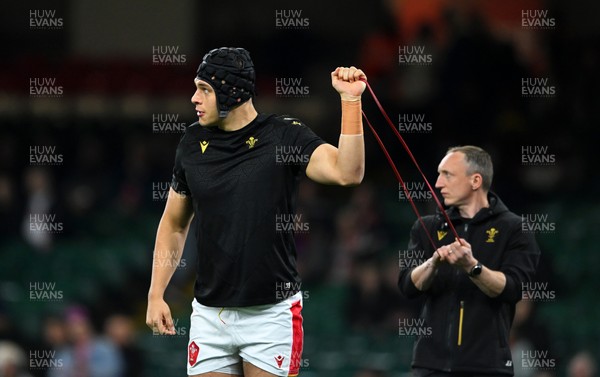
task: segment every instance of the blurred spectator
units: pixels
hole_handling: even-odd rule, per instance
[[[118,348],[120,352],[124,363],[123,368],[123,375],[127,377],[141,377],[143,369],[143,359],[141,351],[135,344],[135,330],[133,320],[125,315],[117,314],[108,318],[105,324],[105,334]]]
[[[360,255],[355,258],[352,278],[350,282],[350,292],[346,310],[347,316],[350,323],[355,330],[364,331],[372,330],[377,324],[381,323],[383,313],[382,306],[386,304],[382,302],[381,291],[381,287],[376,263],[373,255]]]
[[[10,315],[5,306],[3,300],[0,300],[0,339],[5,340],[9,340],[19,342],[18,336],[18,332],[16,331],[16,327],[11,319]]]
[[[139,136],[134,139],[128,140],[124,164],[124,172],[127,179],[122,182],[119,191],[119,196],[118,201],[119,209],[124,215],[129,216],[135,214],[139,211],[143,201],[144,184],[147,180],[147,176],[149,168],[147,163],[148,159],[148,142]]]
[[[573,356],[568,365],[568,369],[567,374],[568,377],[592,377],[596,376],[597,369],[596,362],[591,354],[587,351],[582,351]]]
[[[52,315],[45,318],[43,329],[43,340],[42,349],[55,355],[57,355],[66,352],[69,342],[67,328],[64,319],[59,316]],[[45,376],[50,376],[52,367],[46,370]],[[62,361],[56,356],[56,360],[60,360],[60,364],[55,367],[62,367]]]
[[[24,371],[26,368],[27,362],[26,355],[15,343],[4,341],[0,341],[0,377],[30,377],[31,375]]]
[[[398,330],[398,318],[411,317],[417,316],[418,303],[406,299],[401,296],[397,288],[398,266],[398,259],[395,254],[384,258],[374,253],[364,253],[356,256],[353,264],[351,277],[348,283],[350,292],[346,306],[346,316],[355,331],[368,332],[373,335],[388,334],[395,334]]]
[[[298,257],[297,264],[298,270],[305,286],[321,283],[326,277],[332,266],[332,260],[333,256],[331,251],[332,235],[333,231],[332,226],[333,218],[335,211],[331,203],[324,199],[322,195],[319,191],[319,186],[311,180],[306,179],[299,182],[298,201],[296,213],[301,215],[301,221],[308,223],[309,230],[305,232],[299,232],[295,234],[296,246]]]
[[[62,361],[62,368],[56,368],[49,371],[49,377],[118,377],[125,376],[123,373],[123,363],[120,355],[113,343],[106,339],[99,338],[94,334],[92,326],[86,312],[81,308],[70,308],[66,317],[66,324],[70,345],[64,350],[57,353],[57,358]]]
[[[524,332],[527,332],[526,324],[532,324],[531,314],[533,303],[530,301],[526,301],[522,300],[517,303],[515,307],[515,313],[511,330],[510,339],[510,345],[513,361],[515,377],[529,377],[533,376],[534,369],[521,367],[523,366],[522,356],[524,351],[530,350],[535,348],[534,344]]]
[[[424,109],[435,96],[437,89],[437,67],[434,63],[441,59],[441,55],[438,47],[435,43],[433,32],[431,25],[423,24],[420,28],[416,39],[409,45],[404,45],[400,46],[398,60],[401,56],[406,59],[407,54],[406,50],[413,51],[407,55],[416,58],[429,58],[428,61],[422,64],[413,64],[401,63],[402,69],[400,73],[401,76],[400,83],[401,96],[403,105],[419,109]],[[430,65],[425,68],[421,65]]]
[[[392,333],[398,333],[398,323],[400,318],[416,318],[422,305],[420,300],[410,300],[401,296],[397,286],[399,273],[399,261],[397,253],[391,253],[384,258],[381,264],[379,274],[381,281],[381,294],[385,303],[384,309],[386,313],[384,320],[384,326]]]
[[[25,240],[37,250],[46,252],[51,249],[53,242],[53,233],[51,230],[51,224],[47,220],[51,214],[51,210],[54,204],[54,200],[51,177],[49,172],[45,169],[37,167],[31,167],[25,171],[24,183],[27,194],[27,209],[23,221],[22,235]],[[35,219],[32,224],[32,215]]]
[[[338,211],[336,218],[336,237],[334,243],[334,256],[332,278],[334,282],[344,282],[348,280],[354,258],[364,253],[369,253],[375,250],[380,250],[388,243],[389,238],[383,226],[383,216],[373,187],[367,183],[363,183],[354,190],[349,204]]]
[[[546,359],[551,360],[556,360],[551,350],[551,345],[549,337],[549,329],[536,317],[536,307],[535,302],[531,300],[523,299],[516,304],[514,317],[510,335],[510,346],[513,359],[514,373],[514,377],[528,377],[532,376],[541,377],[535,368],[526,368],[522,367],[528,363],[541,363],[541,360],[531,360],[529,356],[529,361],[523,361],[523,355],[529,355],[537,350],[541,352],[547,352]]]
[[[18,206],[18,199],[15,190],[15,185],[10,176],[4,174],[0,174],[0,234],[14,234],[18,229],[15,219],[19,217],[20,209]]]
[[[59,350],[67,346],[68,340],[68,336],[66,326],[62,318],[54,316],[50,316],[45,319],[43,333],[44,331],[44,341],[47,347],[55,350]]]

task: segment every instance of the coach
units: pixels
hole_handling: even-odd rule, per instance
[[[521,218],[507,209],[498,196],[490,191],[493,174],[492,162],[488,153],[478,146],[451,147],[439,165],[436,186],[441,192],[450,220],[461,238],[458,242],[441,214],[423,217],[424,223],[435,244],[435,249],[422,226],[417,221],[411,231],[408,255],[423,256],[420,262],[410,261],[401,265],[417,267],[400,269],[399,287],[403,296],[410,298],[425,296],[419,323],[427,327],[426,336],[419,337],[414,344],[412,365],[414,376],[501,376],[514,375],[509,344],[509,333],[515,310],[515,304],[522,298],[522,287],[533,278],[539,258],[540,252],[533,235],[522,231]]]

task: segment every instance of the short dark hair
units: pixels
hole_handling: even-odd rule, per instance
[[[465,156],[465,160],[467,164],[467,174],[471,175],[477,173],[482,176],[482,187],[485,192],[489,191],[491,187],[493,176],[493,164],[490,156],[486,151],[479,147],[470,145],[465,146],[457,146],[449,148],[446,154],[449,154],[455,152],[462,152]]]

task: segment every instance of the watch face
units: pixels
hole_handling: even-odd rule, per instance
[[[478,276],[482,271],[482,265],[480,264],[476,264],[472,269],[470,273],[471,276]]]

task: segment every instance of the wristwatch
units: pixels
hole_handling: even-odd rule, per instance
[[[474,266],[472,268],[468,274],[471,277],[475,277],[481,274],[483,266],[482,267],[481,263],[477,262],[478,263]]]

